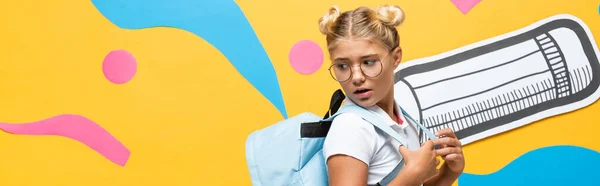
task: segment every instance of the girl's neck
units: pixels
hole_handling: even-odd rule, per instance
[[[384,110],[393,121],[398,122],[398,117],[396,116],[395,109],[395,103],[393,95],[393,90],[375,105],[377,105],[379,107]]]

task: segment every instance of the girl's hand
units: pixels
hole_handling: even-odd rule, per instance
[[[455,173],[462,173],[465,166],[465,162],[462,150],[462,144],[457,138],[454,132],[450,128],[446,128],[437,132],[435,136],[442,137],[433,141],[434,145],[440,145],[440,149],[436,150],[436,154],[441,156],[449,170]]]
[[[440,172],[436,167],[440,164],[440,160],[436,158],[436,152],[433,147],[434,147],[434,143],[431,141],[426,141],[417,151],[412,151],[404,146],[400,146],[400,153],[403,157],[405,162],[405,167],[403,167],[413,173],[412,175],[417,176],[417,180],[422,183],[432,177],[436,176]]]

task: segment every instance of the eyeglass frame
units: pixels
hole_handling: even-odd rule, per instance
[[[376,75],[371,77],[371,76],[366,75],[362,69],[362,64],[354,65],[350,66],[350,70],[351,70],[349,77],[346,80],[342,81],[336,80],[338,79],[334,77],[334,74],[332,74],[331,69],[336,64],[332,64],[328,69],[330,75],[334,80],[339,82],[341,83],[349,81],[351,79],[352,79],[354,72],[354,67],[358,66],[359,69],[363,76],[370,78],[375,78],[379,76],[383,71],[383,61],[385,61],[389,55],[390,54],[394,51],[392,50],[390,51],[388,51],[386,55],[381,60],[377,60],[379,63],[380,61],[380,67],[381,65],[380,72]]]

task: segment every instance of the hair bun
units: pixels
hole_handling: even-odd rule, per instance
[[[378,8],[377,11],[378,18],[384,25],[389,26],[395,27],[400,25],[404,22],[405,16],[405,14],[401,8],[397,6],[393,5],[385,5]]]
[[[319,28],[321,32],[322,33],[326,35],[330,33],[331,31],[331,27],[339,16],[340,16],[340,11],[338,7],[336,6],[332,6],[325,15],[322,16],[319,20]]]

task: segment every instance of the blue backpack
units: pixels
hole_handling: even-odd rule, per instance
[[[401,144],[406,145],[405,139],[384,123],[380,118],[370,111],[356,105],[349,105],[339,108],[345,97],[341,90],[336,90],[331,99],[330,108],[323,118],[309,112],[305,112],[262,129],[254,132],[249,135],[246,141],[246,159],[249,170],[252,183],[253,186],[328,186],[328,180],[326,162],[322,150],[324,141],[333,119],[340,114],[349,112],[357,114],[370,123],[379,131],[391,136]],[[376,185],[387,185],[391,182],[404,166],[403,160],[384,178]],[[413,119],[402,109],[403,114],[415,123],[426,132],[429,138],[436,138],[433,134]]]

